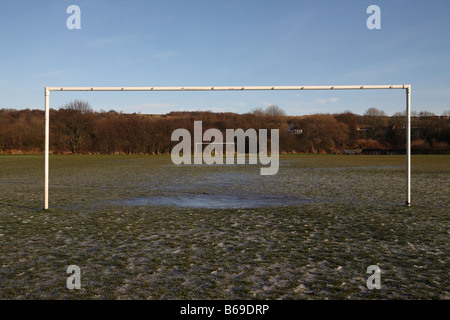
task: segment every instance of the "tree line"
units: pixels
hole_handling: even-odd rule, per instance
[[[287,116],[281,108],[275,105],[264,108],[258,108],[244,114],[204,112],[173,112],[163,115],[151,115],[118,113],[114,111],[95,112],[86,101],[75,100],[56,110],[50,109],[50,151],[59,154],[168,154],[179,141],[171,141],[171,135],[174,130],[180,128],[188,129],[193,134],[193,121],[198,120],[202,121],[203,130],[215,127],[225,133],[227,129],[280,129],[280,153],[341,153],[351,150],[374,149],[378,150],[405,149],[405,113],[397,113],[390,117],[380,110],[371,107],[362,116],[348,111],[337,114],[318,114],[303,116]],[[22,110],[0,109],[0,153],[42,153],[44,149],[44,110]],[[450,153],[450,121],[448,112],[440,117],[425,111],[412,115],[412,151],[431,153]]]

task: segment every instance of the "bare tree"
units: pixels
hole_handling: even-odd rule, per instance
[[[93,112],[93,110],[88,102],[80,100],[75,100],[72,102],[68,103],[63,107],[65,108],[63,109],[76,111],[82,114],[88,114]]]
[[[282,117],[286,116],[286,114],[284,110],[278,106],[276,105],[269,105],[264,112],[265,115],[273,117]]]
[[[401,117],[405,117],[406,115],[406,111],[401,111],[403,112],[395,112],[393,115],[393,117],[397,117],[397,118]]]
[[[419,113],[419,117],[430,117],[435,116],[435,114],[431,112],[425,111],[420,111]]]
[[[92,124],[91,126],[93,110],[87,101],[75,100],[74,101],[65,105],[64,108],[61,108],[57,119],[59,129],[62,130],[67,137],[67,142],[70,147],[72,153],[79,153],[82,145],[92,129]]]
[[[250,111],[250,113],[260,117],[264,116],[264,109],[261,107],[257,108],[255,108]]]
[[[388,115],[385,112],[376,108],[370,107],[364,114],[364,116],[382,117],[386,117]]]

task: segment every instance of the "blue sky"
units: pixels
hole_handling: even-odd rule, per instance
[[[450,18],[450,0],[415,1],[397,0],[373,0],[317,1],[309,0],[281,1],[252,0],[206,1],[76,0],[0,1],[0,108],[44,109],[44,86],[211,86],[408,84],[412,84],[412,109],[418,111],[426,110],[439,115],[450,108]],[[64,92],[51,92],[51,108],[58,108],[75,99],[87,100],[95,110],[152,113],[165,113],[176,110],[206,110],[245,113],[254,108],[277,104],[290,115],[351,111],[362,115],[370,106],[380,109],[390,115],[405,108],[405,94],[403,90],[350,91],[164,92]],[[381,30],[369,30],[366,25],[368,5],[379,5],[381,12]],[[66,12],[68,5],[78,5],[81,10],[81,30],[69,30],[65,24],[69,16]]]

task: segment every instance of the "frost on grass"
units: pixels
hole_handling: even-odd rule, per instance
[[[448,257],[449,223],[447,191],[450,172],[448,157],[418,157],[415,162],[413,207],[402,207],[404,196],[403,157],[281,156],[282,166],[278,175],[264,179],[252,166],[178,167],[170,165],[170,157],[130,157],[128,162],[113,161],[116,157],[101,156],[81,157],[54,157],[51,181],[51,211],[41,211],[41,189],[40,176],[39,158],[15,157],[13,161],[0,157],[1,182],[12,182],[0,192],[0,298],[16,299],[373,299],[448,298]],[[134,205],[117,205],[117,201],[133,198],[167,196],[181,194],[244,195],[309,200],[288,205],[224,209],[190,208],[172,206]],[[81,268],[81,290],[71,291],[66,288],[66,268],[73,263]],[[377,265],[382,269],[381,290],[368,291],[366,268],[371,265]]]

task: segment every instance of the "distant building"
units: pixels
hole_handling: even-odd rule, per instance
[[[292,134],[299,135],[303,133],[303,130],[301,129],[295,129],[294,126],[290,125],[289,124],[286,130],[287,132]]]
[[[362,149],[352,149],[350,150],[344,150],[343,153],[347,155],[351,155],[362,154]]]

